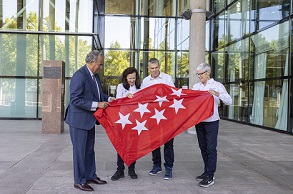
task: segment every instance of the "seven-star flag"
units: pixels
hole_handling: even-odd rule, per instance
[[[134,94],[134,98],[120,98],[110,103],[110,105],[105,109],[98,109],[94,114],[96,118],[106,131],[109,138],[117,152],[128,166],[133,162],[157,148],[187,129],[210,117],[213,113],[214,99],[207,91],[198,91],[186,89],[181,89],[162,84],[156,84],[141,90]]]

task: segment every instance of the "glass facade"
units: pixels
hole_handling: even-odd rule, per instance
[[[176,87],[188,86],[189,72],[189,54],[190,20],[184,20],[180,15],[183,11],[189,8],[189,0],[101,0],[97,1],[87,0],[29,0],[25,1],[13,0],[0,0],[0,119],[11,118],[41,119],[42,64],[42,60],[64,60],[66,65],[65,106],[69,100],[68,89],[70,78],[75,71],[84,64],[85,55],[92,49],[103,48],[105,56],[104,70],[101,74],[104,91],[111,95],[115,95],[115,88],[118,84],[121,73],[126,67],[133,66],[139,70],[141,79],[148,75],[147,62],[150,57],[157,57],[161,62],[161,70],[171,75]],[[257,125],[284,132],[292,133],[293,122],[292,115],[292,53],[292,4],[290,0],[274,0],[270,1],[256,0],[214,0],[207,2],[207,9],[215,14],[206,23],[206,60],[212,67],[212,77],[223,83],[232,97],[233,102],[232,106],[220,106],[220,114],[222,118],[249,124]]]
[[[188,60],[189,38],[189,22],[181,18],[180,14],[188,5],[187,1],[169,0],[154,0],[148,1],[144,0],[140,1],[128,0],[127,2],[116,0],[105,1],[105,13],[101,12],[100,16],[104,22],[99,30],[100,37],[105,53],[105,64],[103,77],[105,90],[110,91],[110,88],[115,88],[119,83],[119,79],[121,74],[126,67],[133,66],[139,70],[141,79],[148,75],[147,68],[147,62],[149,58],[154,57],[158,58],[161,63],[161,70],[171,75],[178,88],[188,84]]]
[[[19,119],[40,119],[42,107],[41,97],[42,89],[42,60],[61,60],[65,61],[66,67],[65,66],[66,79],[69,80],[75,71],[84,64],[84,56],[92,49],[93,41],[93,12],[95,4],[90,0],[78,1],[80,0],[72,0],[68,1],[64,0],[29,0],[25,1],[15,0],[0,0],[0,101],[0,118]],[[68,80],[65,86],[68,90]],[[66,96],[66,102],[68,102],[68,93]]]
[[[211,33],[212,39],[210,55],[215,79],[223,83],[232,97],[233,105],[228,107],[221,107],[221,117],[255,125],[263,126],[273,129],[292,133],[292,99],[289,89],[289,85],[292,81],[291,55],[292,49],[291,41],[292,31],[292,23],[290,16],[292,9],[291,1],[238,0],[239,1],[214,1],[211,10],[215,12],[215,17],[211,19],[212,24]]]

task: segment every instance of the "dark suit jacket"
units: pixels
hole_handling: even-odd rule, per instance
[[[94,101],[98,102],[101,101],[108,101],[109,96],[103,93],[100,80],[98,74],[95,75],[97,82],[99,87],[100,97],[99,96],[89,71],[85,65],[75,72],[70,82],[70,102],[67,108],[65,115],[65,122],[70,126],[76,128],[88,130],[92,129],[96,123],[96,119],[93,114],[96,111],[91,111],[92,103]]]

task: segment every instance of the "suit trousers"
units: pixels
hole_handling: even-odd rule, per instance
[[[117,154],[117,170],[120,171],[124,171],[125,168],[124,163],[124,162],[118,153]],[[136,162],[135,160],[133,163],[132,162],[128,168],[129,169],[133,169],[134,171]]]
[[[165,143],[164,146],[164,157],[165,161],[164,166],[167,167],[173,168],[174,158],[174,151],[173,146],[174,138],[172,138],[172,139]],[[161,154],[160,147],[158,147],[158,148],[152,151],[152,156],[153,166],[157,167],[161,167]]]
[[[89,130],[80,129],[76,128],[70,126],[70,135],[73,146],[73,155],[74,177],[74,183],[77,184],[84,184],[89,180],[95,179],[97,177],[96,173],[95,154],[94,150],[95,138],[95,127]]]
[[[201,151],[203,162],[204,160],[204,173],[205,171],[210,178],[214,177],[214,173],[216,172],[217,156],[217,141],[219,126],[219,120],[211,122],[202,122],[196,125],[196,129],[199,147]]]

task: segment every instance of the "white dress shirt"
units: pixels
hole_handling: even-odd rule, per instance
[[[227,92],[223,84],[214,80],[213,78],[212,78],[208,80],[205,86],[204,85],[202,82],[197,83],[193,86],[192,90],[199,90],[203,91],[214,90],[219,93],[219,97],[213,95],[214,99],[214,113],[212,116],[202,122],[210,122],[215,121],[220,119],[218,111],[218,107],[220,103],[220,99],[224,104],[229,105],[233,104],[232,103],[232,100],[230,95]]]
[[[133,94],[139,90],[139,89],[136,88],[135,84],[131,86],[130,86],[129,90],[128,90],[124,88],[122,83],[120,83],[117,87],[116,99],[117,98],[127,97],[125,96],[130,93]]]
[[[156,84],[163,83],[161,84],[166,84],[170,86],[175,86],[174,84],[171,76],[165,73],[161,72],[160,72],[159,76],[156,78],[152,78],[151,75],[150,75],[143,79],[141,88],[143,88]]]

